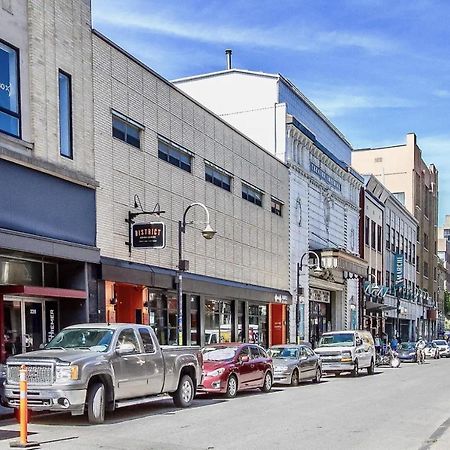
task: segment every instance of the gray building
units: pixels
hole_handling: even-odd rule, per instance
[[[19,0],[12,2],[1,2],[0,11],[0,188],[0,200],[0,361],[12,354],[35,349],[53,336],[59,327],[89,318],[88,299],[95,299],[97,294],[95,264],[99,262],[99,251],[96,247],[96,217],[95,200],[97,184],[95,180],[92,125],[92,43],[90,27],[90,6],[88,0],[49,0],[45,2]],[[72,14],[69,21],[66,12],[70,10]]]

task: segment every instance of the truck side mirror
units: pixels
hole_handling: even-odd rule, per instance
[[[122,356],[132,354],[134,353],[136,349],[134,345],[131,343],[124,343],[117,346],[116,350],[116,354],[120,356]]]

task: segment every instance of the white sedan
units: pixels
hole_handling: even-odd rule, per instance
[[[440,357],[450,357],[450,348],[448,345],[447,341],[443,340],[433,340],[432,343],[437,345],[436,346],[438,347],[439,351]]]
[[[427,359],[431,359],[431,358],[435,359],[439,359],[440,358],[440,354],[438,346],[433,342],[428,342],[424,349],[425,357]]]

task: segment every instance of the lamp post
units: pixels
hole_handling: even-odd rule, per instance
[[[296,288],[297,292],[297,313],[296,330],[297,344],[301,339],[302,336],[304,339],[304,319],[305,321],[304,312],[304,302],[300,302],[301,289],[300,286],[300,275],[302,271],[304,266],[306,266],[311,269],[311,267],[316,275],[322,275],[324,271],[323,267],[321,267],[319,255],[313,251],[306,251],[302,256],[299,263],[297,263],[297,284]],[[307,264],[303,263],[305,257],[311,255],[316,259],[316,263],[309,264],[309,258]]]
[[[205,224],[205,228],[201,233],[204,238],[208,240],[212,239],[216,233],[210,225],[210,218],[209,211],[203,203],[196,202],[191,204],[185,209],[182,220],[178,222],[178,271],[177,278],[178,276],[177,291],[177,307],[178,311],[177,324],[177,339],[178,345],[183,345],[183,288],[182,284],[183,280],[182,272],[189,270],[189,261],[183,259],[182,255],[183,251],[183,235],[186,231],[186,226],[189,224],[194,224],[194,221],[186,222],[187,214],[191,208],[198,206],[204,209],[206,216],[206,221],[201,223]]]

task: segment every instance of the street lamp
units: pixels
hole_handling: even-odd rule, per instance
[[[306,251],[302,256],[299,263],[297,263],[297,314],[298,314],[296,326],[297,344],[301,336],[304,340],[304,303],[300,301],[300,275],[302,271],[304,266],[309,267],[307,268],[312,269],[314,274],[318,276],[323,275],[324,269],[321,265],[319,256],[316,252],[312,251]],[[309,256],[311,255],[314,257],[316,262],[309,264]],[[304,264],[304,258],[308,255],[308,263]],[[299,330],[299,326],[301,323],[301,330]]]
[[[182,221],[178,221],[178,265],[177,304],[178,311],[177,326],[177,340],[179,345],[183,345],[183,303],[182,276],[183,272],[189,270],[189,261],[183,260],[182,255],[183,248],[182,243],[183,243],[182,236],[186,231],[186,226],[189,224],[194,224],[194,221],[186,222],[187,214],[191,208],[198,206],[204,209],[206,216],[206,221],[201,223],[205,224],[205,228],[201,232],[202,236],[207,240],[211,240],[216,233],[210,225],[210,218],[209,211],[203,203],[196,202],[189,205],[184,212]]]

